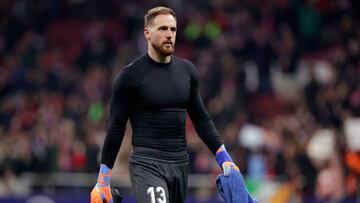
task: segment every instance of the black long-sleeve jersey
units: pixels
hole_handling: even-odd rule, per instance
[[[222,141],[202,102],[199,92],[199,81],[194,66],[190,61],[173,56],[170,62],[165,64],[158,63],[150,58],[147,53],[123,68],[116,78],[114,83],[110,106],[110,112],[107,129],[107,133],[102,151],[101,162],[112,168],[123,138],[126,124],[129,117],[133,131],[132,142],[133,147],[141,147],[158,150],[165,153],[182,152],[186,152],[186,139],[185,135],[186,113],[187,111],[195,127],[197,133],[214,155],[217,149],[221,146]]]

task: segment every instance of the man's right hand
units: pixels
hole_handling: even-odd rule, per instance
[[[113,200],[110,188],[110,186],[101,186],[100,184],[96,184],[96,185],[91,192],[91,203],[113,203]]]
[[[113,203],[113,200],[110,187],[110,180],[112,172],[110,168],[108,168],[105,164],[101,164],[99,175],[97,181],[97,183],[91,192],[91,203]]]

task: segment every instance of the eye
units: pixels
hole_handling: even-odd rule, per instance
[[[172,27],[169,29],[173,32],[176,32],[177,28],[176,27]]]

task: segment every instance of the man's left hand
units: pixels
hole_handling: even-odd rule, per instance
[[[234,163],[227,151],[224,145],[221,145],[217,151],[216,154],[216,160],[219,165],[220,166],[221,166],[223,170],[224,176],[229,176],[230,173],[232,169],[237,171],[240,172],[239,169]]]
[[[239,172],[240,172],[239,168],[232,162],[228,161],[224,161],[226,162],[223,162],[222,167],[224,175],[225,176],[229,176],[229,175],[231,171],[231,170],[235,170]]]

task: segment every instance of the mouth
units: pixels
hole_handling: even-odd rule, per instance
[[[166,42],[162,44],[168,46],[173,46],[173,43],[171,42]]]

